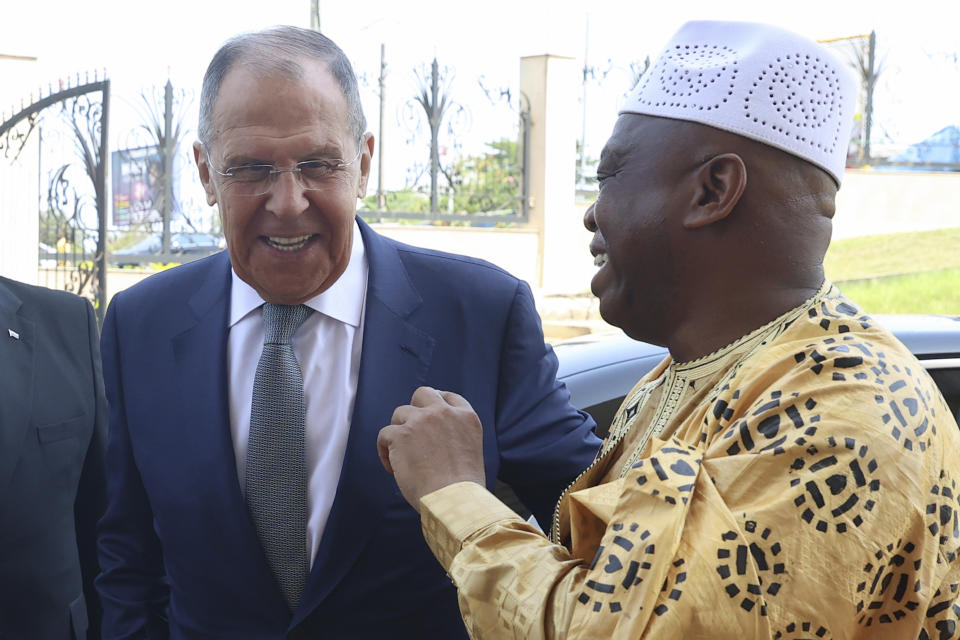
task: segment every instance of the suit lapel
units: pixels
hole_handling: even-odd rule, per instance
[[[337,585],[355,562],[388,505],[399,498],[395,481],[382,467],[376,449],[376,439],[380,429],[388,424],[396,406],[410,402],[410,392],[425,381],[436,341],[407,320],[410,314],[421,305],[422,299],[410,282],[396,248],[359,221],[369,268],[361,362],[353,413],[343,465],[335,499],[313,565],[304,596],[293,620],[293,627],[306,617]]]
[[[178,392],[169,396],[182,398],[175,408],[190,413],[167,423],[182,425],[190,431],[173,441],[193,444],[182,455],[190,455],[191,450],[209,460],[214,466],[198,465],[219,487],[218,495],[228,496],[228,502],[234,501],[234,493],[239,493],[230,433],[226,362],[230,283],[229,265],[218,262],[209,270],[196,291],[186,302],[188,308],[181,313],[188,321],[171,338],[174,379]],[[226,481],[231,469],[234,470],[232,483]],[[204,425],[198,430],[194,425]]]
[[[0,495],[4,494],[21,452],[26,433],[32,422],[34,363],[37,336],[34,322],[18,314],[22,302],[0,281]],[[18,337],[10,335],[11,329]]]
[[[231,536],[230,544],[237,550],[236,578],[246,580],[256,580],[258,585],[273,584],[273,579],[241,493],[229,421],[229,400],[226,357],[231,284],[229,262],[226,252],[222,252],[195,293],[187,302],[189,309],[184,315],[194,319],[172,337],[172,351],[175,362],[177,397],[182,399],[178,406],[189,411],[189,415],[169,424],[183,424],[187,429],[173,440],[182,446],[179,457],[196,456],[195,464],[186,467],[203,470],[204,492],[213,498],[207,506],[209,516],[219,522]],[[278,588],[269,598],[283,608],[282,597]]]

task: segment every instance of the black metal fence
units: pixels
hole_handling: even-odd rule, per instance
[[[41,183],[46,182],[46,190],[41,189],[39,211],[23,211],[23,215],[38,215],[40,238],[38,249],[38,264],[43,273],[42,283],[48,286],[65,289],[91,299],[101,322],[106,309],[106,243],[108,130],[111,81],[97,73],[60,81],[56,89],[51,85],[0,121],[0,154],[9,164],[15,161],[33,136],[37,138],[40,158],[38,169]],[[86,177],[90,184],[77,184],[74,177],[78,173]],[[72,148],[73,154],[65,158],[62,150]]]

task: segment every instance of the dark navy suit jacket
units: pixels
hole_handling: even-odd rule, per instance
[[[98,543],[103,571],[98,582],[104,605],[104,638],[143,637],[147,631],[169,638],[372,638],[449,639],[466,637],[453,586],[423,541],[417,513],[405,502],[378,458],[375,439],[398,405],[407,404],[417,386],[428,385],[460,393],[470,401],[484,425],[484,451],[488,483],[502,477],[543,523],[548,521],[558,494],[592,459],[598,445],[591,418],[569,406],[567,389],[555,381],[556,357],[544,341],[528,285],[486,262],[403,245],[375,233],[360,221],[369,274],[358,388],[341,478],[300,607],[291,615],[271,574],[241,494],[230,434],[226,362],[231,267],[226,252],[156,275],[115,297],[108,311],[102,338],[105,377],[111,412],[108,460],[109,503]]]
[[[0,278],[0,640],[81,640],[99,638],[99,606],[92,583],[97,572],[95,527],[105,502],[104,453],[108,417],[101,373],[96,323],[90,302],[63,291],[55,291]]]

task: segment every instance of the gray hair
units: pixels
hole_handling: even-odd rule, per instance
[[[292,26],[279,26],[261,31],[238,35],[225,42],[211,60],[204,76],[200,101],[198,135],[203,145],[209,147],[215,137],[212,119],[214,108],[223,80],[232,67],[239,62],[248,65],[262,72],[282,72],[294,78],[302,77],[303,69],[294,59],[304,57],[324,62],[338,83],[346,100],[348,112],[348,125],[358,144],[366,129],[366,121],[361,104],[356,76],[346,55],[333,41],[316,31]]]

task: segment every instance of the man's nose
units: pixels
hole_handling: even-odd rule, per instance
[[[293,216],[302,214],[309,206],[309,202],[305,195],[305,188],[300,184],[296,172],[283,171],[274,175],[274,179],[269,189],[266,205],[267,210],[277,216]]]
[[[587,209],[585,213],[583,223],[587,230],[591,232],[596,232],[597,228],[595,217],[595,212],[596,202],[593,202]]]

